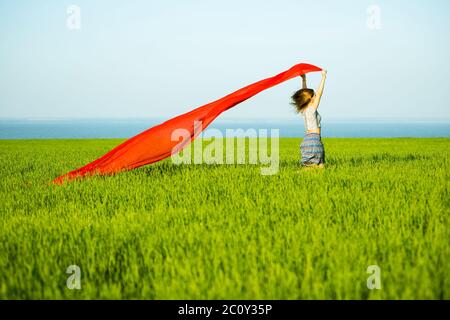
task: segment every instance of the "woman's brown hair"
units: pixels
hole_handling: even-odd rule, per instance
[[[302,112],[304,108],[308,106],[314,95],[314,89],[305,88],[297,91],[291,96],[292,100],[291,104],[295,106],[295,107],[298,113]]]

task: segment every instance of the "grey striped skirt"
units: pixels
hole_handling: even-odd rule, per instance
[[[323,143],[322,143],[320,134],[316,133],[307,133],[304,138],[300,146],[301,154],[302,158],[300,163],[305,166],[311,165],[315,165],[325,163],[325,153]]]

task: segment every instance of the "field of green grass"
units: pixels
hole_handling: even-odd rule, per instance
[[[299,139],[280,139],[280,169],[277,175],[263,176],[258,165],[175,165],[169,160],[111,177],[95,177],[58,186],[48,185],[51,180],[96,158],[118,144],[122,140],[52,140],[0,141],[0,299],[222,299],[450,299],[450,243],[449,224],[450,202],[450,138],[416,138],[362,139],[323,138],[327,163],[326,169],[299,170]],[[81,268],[81,290],[71,290],[66,287],[67,269],[72,264]],[[366,284],[370,264],[380,267],[381,290],[369,290]]]

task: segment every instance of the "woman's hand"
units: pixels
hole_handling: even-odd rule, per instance
[[[326,77],[327,75],[327,70],[325,69],[323,69],[321,73],[322,75],[322,77]]]
[[[306,74],[303,74],[301,75],[302,79],[306,79]]]

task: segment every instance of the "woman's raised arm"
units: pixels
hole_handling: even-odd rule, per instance
[[[327,74],[327,70],[322,70],[322,78],[318,88],[315,95],[313,103],[313,108],[317,109],[319,105],[324,89],[325,82]]]
[[[302,89],[306,89],[307,88],[306,75],[307,74],[303,74],[302,76],[301,74],[302,80]]]

